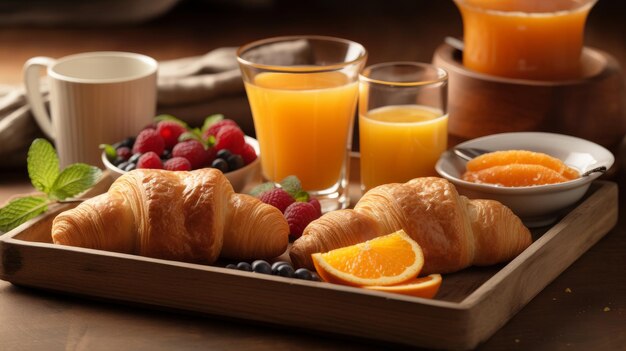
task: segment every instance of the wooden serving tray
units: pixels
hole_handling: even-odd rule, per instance
[[[76,205],[64,205],[48,214],[34,219],[0,237],[0,278],[16,284],[87,296],[264,322],[430,348],[447,349],[469,349],[486,340],[547,285],[611,229],[617,222],[618,191],[615,183],[598,181],[593,183],[584,199],[552,227],[534,230],[534,243],[509,264],[482,268],[470,268],[454,274],[445,275],[438,296],[432,300],[337,285],[243,272],[219,267],[184,263],[102,251],[50,244],[51,221],[57,213]]]

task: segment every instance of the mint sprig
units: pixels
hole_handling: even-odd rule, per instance
[[[207,136],[204,135],[205,133],[211,126],[225,118],[223,114],[214,114],[206,117],[201,128],[191,128],[187,127],[188,131],[180,135],[179,141],[190,140],[197,140],[207,149],[214,146],[216,141],[215,136],[211,135]]]
[[[27,167],[30,179],[35,188],[43,193],[42,195],[21,197],[13,200],[0,209],[0,231],[6,232],[35,217],[45,212],[52,203],[78,195],[93,186],[98,180],[102,173],[99,168],[80,163],[73,164],[60,171],[58,157],[53,146],[46,139],[35,139],[29,149],[27,159]]]
[[[4,207],[0,209],[0,231],[8,231],[33,218],[46,211],[49,203],[46,197],[29,196],[15,199],[11,201]]]
[[[177,123],[181,125],[186,128],[189,128],[188,124],[185,122],[179,119],[174,116],[167,114],[162,114],[157,116],[153,119],[155,123],[157,123],[163,121],[169,121]]]
[[[224,119],[226,117],[222,114],[214,114],[205,118],[203,125],[201,129],[202,133],[203,133],[208,130],[211,126]]]
[[[249,192],[249,194],[255,197],[259,197],[265,192],[273,189],[279,187],[284,190],[293,197],[295,201],[300,202],[308,202],[311,197],[309,193],[302,189],[301,183],[299,179],[296,175],[291,175],[281,180],[277,185],[273,182],[268,182],[262,183],[252,188]]]
[[[281,188],[291,195],[292,197],[296,198],[296,194],[297,196],[302,190],[301,183],[299,179],[295,176],[294,175],[290,175],[280,181],[280,184]]]
[[[99,148],[104,151],[106,156],[109,161],[114,161],[117,156],[117,152],[114,146],[109,144],[101,144],[100,143]]]
[[[54,148],[46,139],[35,139],[29,149],[27,157],[27,167],[29,176],[34,187],[38,190],[45,193],[50,192],[55,181],[59,174],[59,162],[58,157]]]

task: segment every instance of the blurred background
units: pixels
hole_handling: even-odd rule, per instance
[[[460,14],[452,0],[364,0],[359,2],[326,0],[310,1],[265,0],[58,0],[1,0],[0,5],[0,85],[20,85],[22,78],[22,66],[27,59],[34,56],[60,57],[84,51],[116,50],[143,53],[161,61],[204,54],[216,48],[228,46],[235,47],[257,39],[274,36],[296,34],[312,34],[338,36],[362,43],[369,51],[368,64],[394,60],[431,61],[433,53],[446,36],[462,38],[462,24]],[[600,0],[592,10],[588,20],[585,41],[587,45],[609,52],[621,63],[622,67],[626,66],[626,22],[623,18],[626,6],[622,1]],[[193,121],[219,111],[243,123],[245,132],[253,134],[250,112],[243,92],[197,105],[161,106],[159,110]]]

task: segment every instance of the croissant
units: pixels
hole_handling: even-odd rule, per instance
[[[423,274],[455,272],[472,265],[489,265],[510,260],[531,244],[532,239],[529,231],[511,210],[497,201],[489,200],[472,200],[460,195],[452,184],[445,179],[433,177],[415,178],[404,184],[387,184],[371,189],[358,201],[353,210],[342,210],[327,213],[307,226],[302,236],[295,241],[290,250],[290,257],[295,266],[313,268],[311,253],[324,252],[358,243],[402,229],[421,246],[424,256],[424,266],[422,270]]]
[[[77,207],[61,213],[53,220],[52,237],[54,243],[88,248],[99,249],[179,261],[213,263],[220,257],[243,260],[259,258],[271,258],[281,255],[288,246],[289,227],[280,210],[248,195],[235,193],[227,178],[218,170],[206,168],[188,172],[174,172],[144,169],[134,170],[118,178],[107,192],[83,202]]]

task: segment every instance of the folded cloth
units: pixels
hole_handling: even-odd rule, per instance
[[[168,106],[182,106],[215,100],[230,95],[243,93],[243,85],[236,57],[236,47],[226,47],[213,50],[202,56],[190,57],[160,62],[158,76],[158,99],[159,111],[167,110]],[[24,86],[0,85],[0,141],[3,145],[0,149],[0,169],[25,167],[28,147],[34,138],[43,136],[30,112],[30,108],[26,99]],[[273,45],[258,53],[260,61],[264,61],[270,58],[275,62],[274,57],[282,64],[301,64],[310,54],[308,43],[304,40],[298,40]],[[46,79],[42,78],[41,92],[47,98],[48,90]],[[206,111],[207,114],[215,113],[220,111]],[[186,116],[176,116],[184,120]]]

